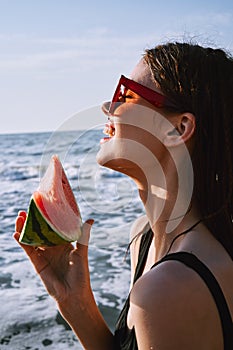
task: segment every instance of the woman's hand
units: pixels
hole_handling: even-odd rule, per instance
[[[60,246],[37,248],[19,243],[26,253],[34,266],[35,269],[40,276],[49,294],[54,297],[63,316],[72,328],[85,349],[92,350],[106,350],[113,349],[114,339],[111,332],[101,314],[96,303],[91,289],[88,262],[88,245],[91,227],[94,221],[92,220],[87,220],[82,227],[82,235],[75,247],[69,243]],[[26,212],[20,211],[16,220],[16,230],[14,237],[18,242],[26,217]]]
[[[83,302],[90,292],[90,282],[88,264],[88,245],[91,227],[94,221],[93,220],[89,220],[84,223],[82,230],[82,235],[80,239],[76,244],[76,249],[71,243],[52,247],[45,247],[37,248],[19,243],[24,250],[33,264],[35,269],[40,276],[49,294],[54,297],[59,304],[62,304],[70,301],[73,295],[77,303],[78,300]],[[26,219],[26,212],[20,211],[16,220],[16,221],[14,238],[19,242],[19,237],[25,221]]]

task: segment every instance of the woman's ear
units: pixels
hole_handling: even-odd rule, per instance
[[[185,144],[189,140],[190,140],[194,133],[196,124],[195,121],[195,116],[191,113],[183,113],[176,117],[175,125],[166,132],[164,140],[164,145],[168,147],[173,147],[185,142]]]

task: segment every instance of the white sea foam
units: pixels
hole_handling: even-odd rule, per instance
[[[96,299],[105,318],[112,329],[128,292],[130,280],[129,261],[124,259],[129,238],[129,230],[133,220],[141,214],[140,202],[136,197],[135,190],[124,176],[106,169],[99,169],[95,162],[95,156],[102,131],[92,131],[91,138],[76,132],[69,138],[69,133],[59,134],[46,150],[46,144],[51,134],[18,134],[16,143],[14,135],[0,135],[1,152],[0,157],[0,217],[1,221],[0,232],[0,298],[1,302],[0,321],[0,349],[21,350],[29,349],[34,350],[41,350],[46,347],[51,350],[82,349],[72,332],[66,328],[62,322],[58,322],[56,304],[47,294],[42,283],[21,248],[17,245],[12,237],[15,217],[20,209],[26,209],[32,192],[37,188],[40,174],[46,168],[46,164],[41,164],[41,157],[44,151],[48,160],[52,154],[61,155],[64,160],[63,164],[75,193],[84,220],[91,217],[95,220],[91,236],[89,253],[92,284]],[[85,156],[89,151],[89,157]]]

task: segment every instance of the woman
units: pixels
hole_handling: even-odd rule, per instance
[[[221,50],[216,50],[186,43],[168,43],[147,51],[133,71],[130,80],[122,76],[111,103],[104,104],[103,109],[109,119],[105,131],[108,136],[101,140],[101,146],[97,156],[99,164],[127,174],[136,182],[146,215],[135,222],[132,229],[131,255],[132,267],[132,288],[118,321],[114,335],[110,332],[99,311],[91,290],[88,267],[87,248],[90,230],[93,220],[88,220],[84,225],[82,241],[77,243],[76,250],[71,245],[42,249],[22,245],[43,281],[48,291],[55,299],[62,314],[87,350],[132,349],[167,349],[206,349],[233,349],[233,331],[232,327],[233,307],[233,226],[232,222],[233,150],[233,60]],[[18,239],[26,216],[25,212],[20,212],[16,222],[15,238]]]

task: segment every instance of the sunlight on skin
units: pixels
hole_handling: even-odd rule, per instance
[[[147,214],[151,223],[152,227],[160,215],[162,208],[160,203],[158,212],[153,211],[153,219],[146,208],[153,207],[153,197],[157,197],[162,201],[170,200],[170,220],[167,225],[166,232],[169,233],[178,226],[189,207],[193,188],[193,170],[189,152],[181,136],[173,133],[174,125],[166,118],[157,111],[141,105],[132,103],[120,104],[114,116],[109,117],[110,121],[114,126],[114,136],[102,144],[97,156],[97,162],[100,164],[127,174],[131,176],[132,169],[124,170],[124,166],[127,166],[127,161],[133,162],[138,169],[142,172],[150,189],[147,194],[147,202],[145,203]],[[170,182],[171,176],[177,183],[178,192],[174,192],[174,186]],[[174,175],[169,174],[165,176],[167,163],[172,169]],[[137,177],[136,170],[134,175]]]

